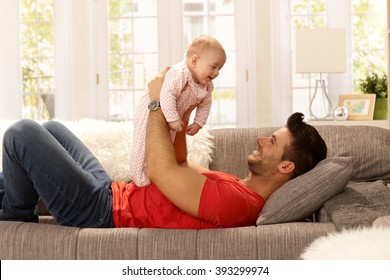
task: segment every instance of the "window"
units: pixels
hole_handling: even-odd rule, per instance
[[[351,58],[348,62],[347,71],[349,71],[346,76],[338,75],[341,77],[349,77],[350,80],[344,88],[345,92],[335,92],[333,98],[334,100],[333,105],[337,104],[337,100],[338,94],[345,93],[358,93],[360,80],[364,78],[367,74],[373,72],[382,73],[386,72],[386,41],[385,37],[386,25],[386,0],[349,0],[341,3],[335,0],[290,0],[291,26],[291,34],[294,34],[296,29],[305,28],[321,28],[332,27],[345,28],[350,39],[346,40],[350,43],[347,53]],[[293,68],[292,73],[292,89],[293,111],[300,111],[309,116],[308,111],[310,96],[313,92],[316,76],[315,74],[296,74]],[[325,83],[330,87],[338,87],[334,84],[340,83],[343,78],[335,79],[330,79],[329,75],[323,74],[323,78],[328,81]],[[343,22],[338,17],[344,14],[351,15],[348,19]],[[293,40],[290,48],[294,49]]]
[[[247,79],[242,83],[235,80],[242,78],[248,63],[247,54],[248,47],[242,49],[237,54],[236,38],[241,36],[240,42],[246,46],[250,45],[237,27],[241,21],[236,8],[240,9],[242,19],[247,8],[254,6],[255,0],[243,2],[239,7],[235,7],[236,0],[181,0],[169,1],[147,0],[100,0],[75,2],[71,1],[43,0],[21,0],[17,1],[0,2],[2,27],[7,25],[11,28],[0,28],[0,36],[11,39],[0,46],[4,65],[21,65],[10,69],[1,65],[1,72],[7,73],[0,78],[9,83],[0,83],[0,89],[8,95],[0,97],[0,101],[14,104],[0,112],[4,117],[18,118],[23,117],[41,120],[56,118],[62,119],[97,118],[116,121],[131,120],[134,110],[149,80],[164,66],[177,63],[184,58],[184,54],[191,40],[198,35],[207,33],[216,37],[223,45],[227,53],[227,61],[220,75],[215,81],[214,102],[208,123],[210,127],[236,126],[242,110],[247,115],[253,117],[252,110],[247,110],[245,105],[248,101],[253,108],[254,99],[245,97],[249,91],[237,89],[237,83],[242,87],[247,87]],[[251,20],[246,20],[240,30],[247,30]],[[236,57],[240,57],[241,65],[236,65]],[[241,93],[245,98],[237,98]],[[239,66],[241,75],[237,76]]]
[[[233,0],[183,0],[183,25],[184,53],[194,38],[203,34],[208,34],[217,38],[221,43],[225,49],[227,56],[227,60],[217,79],[213,81],[215,88],[213,94],[213,103],[208,122],[210,127],[230,127],[235,126],[237,121],[236,104],[236,63],[235,59],[236,55],[235,46],[235,20],[234,13],[235,9]],[[230,30],[225,33],[224,30]]]
[[[181,43],[170,42],[165,45],[169,45],[168,49],[173,49],[182,54],[180,59],[184,58],[186,50],[193,39],[202,34],[210,34],[219,39],[227,52],[227,61],[219,77],[214,81],[215,89],[213,93],[213,106],[208,122],[210,126],[234,126],[236,122],[235,59],[234,8],[234,0],[182,0],[182,11],[171,16],[183,18],[183,25],[176,25],[170,22],[170,17],[160,16],[160,23],[158,24],[158,13],[164,13],[163,9],[157,5],[157,0],[137,1],[125,0],[127,1],[109,0],[108,6],[109,70],[109,81],[110,119],[117,121],[131,120],[138,101],[144,93],[146,83],[156,74],[159,69],[158,61],[160,56],[169,56],[169,52],[158,46],[164,42],[158,42],[158,33],[163,33],[167,28],[169,33],[176,34],[182,38]],[[167,63],[174,64],[180,62],[171,60]],[[227,28],[232,32],[221,32]],[[159,38],[169,40],[168,36]]]
[[[373,72],[380,73],[386,73],[386,52],[385,48],[386,44],[386,0],[352,0],[351,14],[352,20],[352,45],[353,83],[355,91],[360,91],[359,86],[359,81],[365,78],[366,75]]]
[[[157,71],[158,56],[157,35],[157,0],[124,0],[108,0],[108,13],[109,51],[108,55],[109,59],[109,92],[110,120],[117,121],[131,120],[137,103],[140,98],[144,93],[146,82],[152,78]]]
[[[53,24],[54,10],[53,5],[54,0],[20,0],[20,54],[23,102],[23,117],[39,120],[46,120],[54,117],[54,81],[55,77],[54,68],[54,33]]]
[[[296,29],[310,29],[323,28],[327,27],[326,0],[291,0],[291,25],[292,29],[290,33],[294,34]],[[293,111],[298,111],[304,113],[306,116],[310,115],[308,110],[309,106],[309,102],[314,89],[316,80],[319,78],[317,74],[301,74],[295,73],[293,68],[293,74],[292,72],[293,80],[292,84],[293,86],[292,92],[293,106]],[[322,78],[326,80],[327,78],[325,73]]]

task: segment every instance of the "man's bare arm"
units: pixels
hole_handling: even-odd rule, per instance
[[[207,177],[200,174],[194,170],[186,166],[180,166],[177,161],[173,145],[172,145],[167,124],[161,110],[150,112],[146,137],[146,164],[148,177],[155,183],[160,190],[171,202],[184,211],[192,215],[197,216],[201,194]],[[151,99],[159,99],[159,92],[163,79],[163,75],[159,75],[154,80],[149,83],[149,88]]]
[[[196,105],[195,105],[191,107],[183,114],[182,121],[184,126],[182,131],[176,133],[175,139],[173,143],[177,161],[179,165],[185,165],[187,161],[187,154],[188,156],[187,149],[187,145],[186,138],[187,136],[186,129],[188,126],[189,121],[191,113],[196,107]]]
[[[176,156],[177,163],[180,165],[185,165],[187,161],[187,148],[186,135],[186,131],[187,123],[182,122],[184,123],[184,127],[182,131],[176,132],[175,139],[173,145]]]
[[[187,144],[186,139],[187,135],[185,127],[186,128],[187,127],[190,115],[192,111],[195,107],[191,107],[183,116],[184,128],[181,132],[177,132],[176,135],[175,140],[173,144],[176,156],[177,163],[181,166],[190,168],[198,172],[204,171],[208,171],[210,169],[205,168],[202,166],[196,163],[189,161],[188,162],[187,154],[188,156],[187,149]]]

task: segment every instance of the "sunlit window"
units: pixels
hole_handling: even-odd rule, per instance
[[[156,73],[158,60],[157,39],[157,0],[142,0],[137,1],[129,0],[108,0],[109,26],[109,85],[110,119],[113,121],[120,121],[131,120],[136,106],[145,89],[146,82],[152,78]]]
[[[20,0],[20,32],[21,54],[22,90],[23,98],[23,117],[39,120],[46,120],[54,117],[54,94],[55,86],[54,77],[55,73],[54,68],[54,32],[53,27],[54,7],[54,0]]]
[[[364,78],[368,73],[376,72],[381,74],[386,72],[386,45],[385,41],[386,23],[386,0],[350,0],[350,9],[344,12],[351,15],[351,31],[346,35],[351,37],[347,41],[351,42],[351,60],[349,60],[351,71],[351,92],[358,93],[360,80]],[[291,34],[294,34],[296,29],[309,28],[327,28],[329,20],[333,15],[329,13],[326,0],[290,0],[291,6]],[[293,111],[301,111],[308,115],[309,99],[315,85],[316,74],[299,74],[295,73],[293,68],[292,73],[293,80],[292,82],[293,88],[292,89]],[[322,77],[327,80],[326,72]],[[348,25],[345,29],[349,30]],[[292,50],[295,47],[291,46]]]
[[[295,34],[295,30],[302,29],[314,29],[327,27],[326,0],[291,0],[291,21],[292,19],[291,28],[291,34]],[[310,116],[309,109],[308,111],[309,106],[310,94],[314,92],[315,83],[318,78],[318,74],[313,74],[307,73],[303,74],[295,73],[293,68],[292,77],[292,84],[293,86],[292,91],[293,111],[303,112],[306,116]],[[326,73],[321,75],[323,79],[327,79]]]
[[[156,0],[137,1],[127,0],[123,1],[115,0],[109,0],[109,29],[109,85],[110,119],[116,121],[131,120],[138,101],[143,94],[147,83],[158,71],[158,56],[162,55],[158,48],[158,32],[161,32],[157,23],[158,6]],[[227,62],[220,75],[215,81],[215,89],[213,93],[213,104],[208,122],[212,126],[234,126],[236,122],[235,55],[234,0],[183,0],[183,26],[169,26],[171,33],[183,32],[183,51],[179,48],[176,50],[184,55],[191,41],[196,37],[203,34],[209,34],[219,39],[227,52]],[[229,29],[231,32],[222,32]]]
[[[230,127],[236,125],[236,62],[235,39],[234,0],[183,0],[183,12],[184,50],[185,52],[192,40],[196,37],[203,34],[208,34],[217,38],[224,47],[227,54],[227,61],[220,74],[213,82],[215,87],[213,94],[213,102],[208,122],[209,127]]]
[[[385,0],[352,0],[352,5],[351,9],[352,13],[352,50],[353,54],[352,58],[353,68],[353,84],[355,88],[355,92],[359,90],[359,81],[365,78],[366,75],[370,73],[377,73],[381,74],[386,72],[386,52],[385,48],[386,42],[386,30],[385,26],[386,20],[386,10],[387,8]]]

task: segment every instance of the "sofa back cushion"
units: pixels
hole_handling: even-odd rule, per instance
[[[328,146],[328,157],[352,157],[354,169],[352,180],[359,181],[369,181],[380,180],[390,181],[390,130],[377,127],[363,126],[340,126],[326,125],[316,127]],[[210,169],[222,171],[230,173],[242,178],[248,176],[247,157],[256,147],[256,139],[259,137],[265,137],[270,136],[277,128],[235,128],[219,129],[209,130],[214,137],[214,154]]]
[[[357,181],[372,181],[382,179],[386,181],[390,181],[390,130],[378,127],[364,126],[318,126],[317,128],[319,132],[324,139],[328,147],[328,157],[341,156],[348,156],[353,157],[354,163],[354,174],[352,180]]]

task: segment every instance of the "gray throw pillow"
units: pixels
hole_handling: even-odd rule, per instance
[[[317,210],[328,200],[342,191],[346,186],[348,182],[353,176],[353,162],[351,157],[335,157],[325,159],[318,163],[312,170],[289,181],[274,192],[267,200],[257,220],[257,225],[272,224],[285,222],[298,221],[304,219]]]

